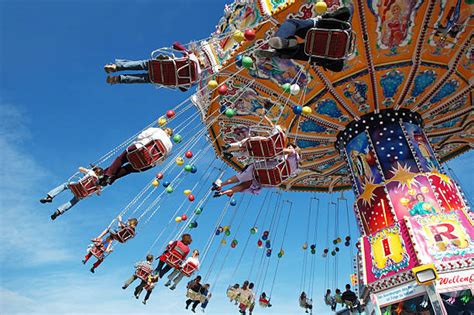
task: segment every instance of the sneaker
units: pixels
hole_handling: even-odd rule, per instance
[[[145,300],[144,300],[142,302],[145,306],[147,301]]]
[[[91,273],[95,273],[95,270],[93,266],[90,270]]]
[[[272,49],[258,49],[260,50],[256,50],[255,53],[256,57],[265,58],[270,58],[278,56],[278,52],[276,50]]]
[[[222,196],[223,195],[222,192],[215,192],[213,196],[213,198],[217,198]]]
[[[139,295],[138,294],[134,294],[135,298],[138,299],[139,299]]]
[[[81,261],[83,262],[81,263],[86,264],[87,261],[85,259]]]
[[[222,181],[218,179],[217,181],[216,179],[216,181],[212,183],[212,187],[211,189],[212,191],[219,190],[220,190],[222,183]]]
[[[61,213],[57,210],[51,215],[51,220],[52,220],[54,221]]]
[[[40,199],[40,201],[42,204],[47,203],[51,203],[53,199],[52,197],[48,195],[46,198],[44,198]]]
[[[164,285],[167,287],[171,285],[171,281],[167,281]]]
[[[104,70],[106,73],[110,73],[118,71],[117,70],[117,68],[115,64],[108,64],[104,66]]]
[[[191,304],[187,304],[185,308],[188,309],[189,309],[189,305]]]
[[[170,287],[170,290],[175,290],[176,288],[176,286],[174,285]]]
[[[194,313],[195,313],[195,309],[193,308],[190,310]]]
[[[122,287],[123,290],[127,289],[127,286],[125,285],[123,286]]]
[[[297,41],[295,38],[291,38],[287,39],[278,37],[271,37],[268,42],[271,47],[275,49],[279,49],[294,48],[298,45]]]
[[[108,76],[106,80],[107,83],[111,84],[111,85],[120,83],[120,76]]]

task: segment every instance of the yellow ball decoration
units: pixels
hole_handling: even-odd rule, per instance
[[[230,229],[230,227],[229,226],[225,226],[223,227],[224,231],[226,231]]]
[[[168,120],[164,117],[160,117],[158,120],[158,124],[159,126],[163,126],[166,125],[167,121]]]
[[[244,33],[239,30],[235,30],[237,31],[234,31],[233,36],[234,40],[238,42],[240,42],[244,40],[245,39],[244,34]]]
[[[152,186],[156,187],[160,184],[158,180],[156,180],[156,179],[152,181]]]
[[[212,90],[218,87],[218,82],[215,80],[210,80],[208,83],[208,88]]]
[[[302,111],[302,113],[306,115],[310,115],[312,112],[312,111],[311,107],[307,106],[303,106]]]
[[[175,221],[178,223],[182,221],[182,218],[179,216],[175,218]]]
[[[320,1],[315,4],[315,10],[317,14],[322,14],[326,13],[327,9],[327,5],[324,1]]]
[[[227,243],[228,242],[224,239],[221,240],[221,245],[226,245]]]
[[[177,157],[176,159],[176,163],[178,166],[182,166],[184,163],[184,159],[181,157]]]
[[[193,192],[191,190],[187,189],[188,190],[184,190],[184,194],[187,196],[191,194]]]

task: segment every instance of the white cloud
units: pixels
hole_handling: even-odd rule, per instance
[[[3,266],[8,265],[20,266],[27,261],[28,265],[32,265],[66,260],[71,256],[58,237],[63,232],[61,228],[53,230],[48,227],[49,216],[45,214],[37,200],[38,192],[42,187],[42,182],[46,177],[48,173],[32,156],[28,151],[28,140],[30,136],[25,119],[26,115],[16,107],[0,105],[0,147],[2,151],[0,158],[0,202],[2,233],[0,233],[0,261]]]

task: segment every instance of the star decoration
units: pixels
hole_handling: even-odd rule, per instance
[[[372,181],[368,181],[364,186],[363,188],[363,192],[360,196],[359,199],[360,199],[366,204],[371,205],[373,200],[375,196],[373,192],[374,192],[375,189],[382,186],[383,185],[378,184],[374,184]]]
[[[409,166],[403,166],[399,163],[397,163],[396,167],[392,170],[390,171],[395,175],[390,179],[389,183],[390,182],[394,181],[399,182],[399,187],[404,188],[404,187],[408,187],[408,189],[411,189],[411,185],[416,183],[415,177],[420,174],[411,172]]]
[[[448,186],[452,185],[451,184],[451,179],[447,175],[440,173],[437,169],[433,169],[432,172],[433,174],[437,176]]]

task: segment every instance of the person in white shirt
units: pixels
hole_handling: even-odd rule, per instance
[[[170,288],[170,290],[174,290],[179,282],[180,282],[185,275],[185,274],[181,272],[181,270],[186,267],[187,268],[192,267],[190,268],[195,268],[195,272],[199,268],[200,264],[199,257],[199,252],[198,250],[194,250],[191,257],[188,257],[185,262],[182,263],[181,268],[181,269],[175,269],[168,277],[168,281],[169,282],[165,283],[165,286],[169,287],[173,281],[173,285]]]
[[[91,170],[84,167],[79,167],[79,171],[85,175],[80,179],[80,182],[84,182],[91,177],[93,177],[95,182],[101,178],[104,174],[104,170],[101,168],[93,165]],[[69,182],[65,182],[48,192],[46,197],[39,200],[42,203],[51,203],[55,197],[64,191],[69,189]],[[60,215],[67,211],[80,201],[75,195],[71,200],[58,207],[56,211],[51,215],[51,219],[54,220]],[[97,187],[96,194],[100,196],[100,187]]]
[[[128,149],[123,152],[114,160],[110,166],[105,169],[105,173],[103,179],[98,183],[103,186],[112,185],[114,181],[131,173],[148,170],[160,163],[169,155],[172,149],[173,145],[170,137],[174,134],[171,128],[163,128],[165,129],[151,127],[140,133],[137,138]],[[156,140],[160,141],[165,149],[165,153],[163,157],[154,162],[147,167],[140,170],[135,170],[128,160],[128,151],[139,149]]]

